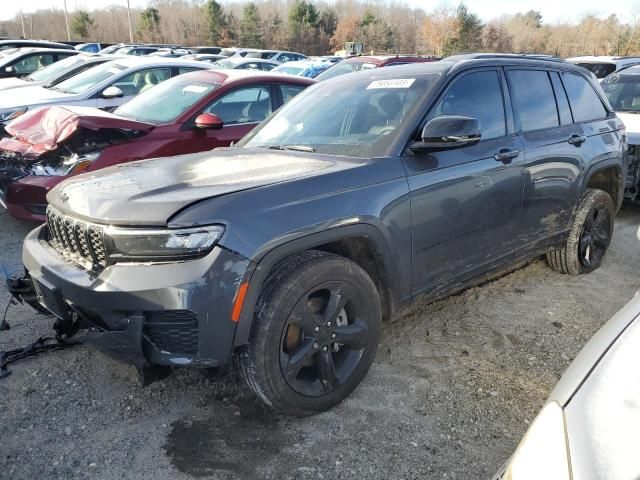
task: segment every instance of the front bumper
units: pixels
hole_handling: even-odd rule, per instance
[[[64,176],[41,176],[30,175],[10,181],[3,187],[0,180],[0,199],[3,199],[4,206],[13,217],[25,220],[44,222],[46,221],[46,209],[47,205],[46,196],[51,189],[68,177]]]
[[[221,247],[216,247],[205,257],[195,260],[179,262],[130,264],[124,263],[110,265],[100,272],[89,271],[64,258],[48,244],[45,238],[46,226],[41,226],[32,231],[25,239],[23,249],[23,262],[34,284],[40,303],[57,316],[64,317],[75,314],[85,326],[93,327],[89,336],[91,343],[111,357],[139,366],[148,365],[204,367],[220,366],[229,362],[237,323],[231,320],[233,303],[242,278],[249,264],[248,260]]]

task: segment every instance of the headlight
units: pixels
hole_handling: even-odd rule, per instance
[[[567,440],[563,410],[556,402],[550,402],[542,410],[536,418],[518,447],[507,467],[503,480],[539,480],[543,479],[564,480],[571,480]]]
[[[89,167],[91,163],[100,157],[101,153],[99,150],[95,152],[87,153],[88,154],[79,155],[75,153],[73,154],[62,162],[63,166],[66,170],[65,176],[74,173],[79,173]]]
[[[25,113],[27,110],[26,106],[21,108],[7,111],[0,113],[0,122],[1,122],[5,123],[18,117]]]
[[[130,261],[177,260],[195,258],[206,255],[213,248],[224,232],[224,227],[220,225],[178,229],[138,229],[114,227],[107,227],[104,238],[106,247],[110,258],[116,261]]]

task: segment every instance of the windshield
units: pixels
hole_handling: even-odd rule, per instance
[[[162,83],[142,93],[123,105],[116,109],[114,113],[118,115],[157,124],[172,123],[192,106],[221,85],[217,83],[208,83],[194,80],[186,76],[179,76]]]
[[[358,71],[376,68],[377,64],[373,63],[357,61],[343,61],[327,70],[317,77],[315,77],[319,80],[323,80]]]
[[[577,65],[587,69],[593,73],[598,79],[604,78],[616,70],[615,64],[609,63],[578,63]]]
[[[640,74],[627,74],[623,75],[614,73],[606,78],[601,84],[604,91],[612,106],[615,111],[626,112],[640,112]]]
[[[273,71],[281,72],[286,74],[295,75],[300,75],[305,69],[301,67],[296,67],[284,65],[278,67]]]
[[[92,88],[107,79],[125,70],[125,66],[111,62],[107,62],[87,70],[58,84],[55,88],[64,93],[75,94],[82,93]]]
[[[229,60],[220,60],[214,63],[214,64],[223,68],[235,68],[239,63],[235,61]]]
[[[25,78],[29,81],[46,81],[56,77],[71,67],[84,62],[83,58],[79,56],[71,56],[34,72]]]
[[[250,133],[238,144],[245,147],[273,146],[305,146],[321,153],[354,156],[366,158],[385,155],[404,121],[418,106],[440,75],[433,73],[394,77],[389,76],[376,79],[359,75],[346,81],[321,83],[301,93],[283,107],[273,116]]]

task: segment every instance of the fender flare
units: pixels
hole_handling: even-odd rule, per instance
[[[587,186],[593,176],[599,172],[607,168],[614,167],[618,173],[618,198],[613,200],[616,207],[616,211],[618,211],[622,204],[624,198],[625,182],[625,174],[623,166],[618,158],[610,158],[593,164],[588,167],[584,173],[580,186],[580,195],[582,195],[587,188]]]
[[[370,224],[361,223],[337,227],[295,239],[274,247],[258,259],[252,260],[252,265],[245,274],[243,282],[249,284],[244,299],[234,339],[234,348],[243,346],[249,343],[255,308],[260,293],[265,280],[276,265],[281,261],[297,253],[325,244],[350,238],[361,237],[369,239],[375,245],[385,270],[390,307],[393,311],[393,305],[399,305],[400,298],[396,288],[398,275],[397,269],[391,259],[391,250],[382,232],[376,227]]]

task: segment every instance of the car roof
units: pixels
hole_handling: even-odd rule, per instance
[[[274,82],[282,81],[288,83],[297,83],[309,85],[317,82],[315,80],[304,77],[299,77],[283,74],[268,72],[247,70],[225,69],[210,69],[186,73],[179,77],[192,78],[194,80],[214,83],[227,84],[234,82],[254,79],[258,82],[269,81]]]
[[[566,61],[570,62],[597,63],[615,63],[636,62],[640,62],[640,56],[580,56],[576,57],[567,58]]]
[[[134,56],[124,56],[112,59],[109,55],[109,61],[117,62],[120,65],[130,68],[141,66],[152,65],[163,66],[167,65],[172,66],[188,66],[208,69],[209,65],[196,61],[185,60],[178,58],[157,57],[157,56],[152,57],[140,56],[142,57]]]
[[[256,58],[250,57],[251,58],[243,57],[229,57],[221,60],[232,62],[236,64],[251,63],[260,63],[275,64],[277,63],[267,59]]]
[[[63,43],[44,40],[15,39],[7,39],[5,40],[0,40],[0,46],[10,44],[14,44],[33,45],[35,48],[39,45],[46,45],[50,47],[55,46],[61,49],[73,49],[73,47],[67,44],[63,44]]]

